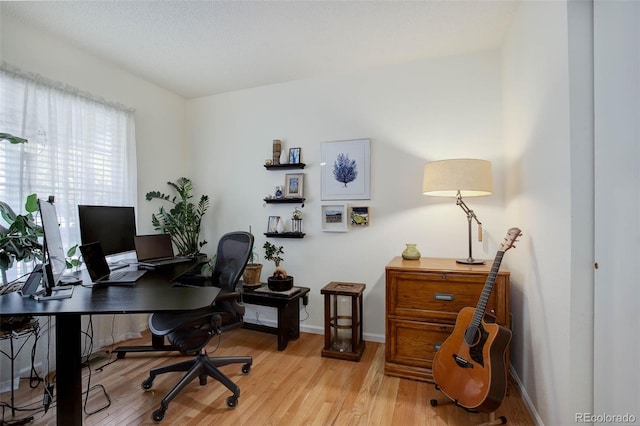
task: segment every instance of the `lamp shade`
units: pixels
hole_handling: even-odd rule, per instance
[[[474,159],[447,159],[428,163],[424,166],[423,185],[423,195],[447,197],[457,197],[458,191],[462,197],[491,195],[492,191],[492,171],[491,164],[488,160]]]

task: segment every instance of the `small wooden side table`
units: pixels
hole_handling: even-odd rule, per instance
[[[331,282],[320,290],[324,296],[325,340],[324,347],[321,354],[324,357],[330,357],[355,361],[359,361],[365,349],[365,343],[363,339],[363,301],[362,296],[366,285],[361,283]]]
[[[277,335],[277,347],[278,351],[283,351],[287,347],[289,340],[294,340],[299,338],[300,334],[300,305],[299,301],[302,300],[304,306],[308,305],[308,294],[311,290],[307,287],[300,287],[294,286],[292,290],[288,292],[274,292],[269,290],[266,284],[262,284],[259,288],[250,289],[244,288],[243,300],[245,303],[263,306],[273,307],[277,308],[277,327],[273,327],[246,322],[244,322],[243,328],[265,332]]]

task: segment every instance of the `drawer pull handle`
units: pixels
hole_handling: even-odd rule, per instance
[[[444,301],[453,301],[454,299],[454,295],[452,294],[439,293],[435,293],[433,297],[437,300]]]

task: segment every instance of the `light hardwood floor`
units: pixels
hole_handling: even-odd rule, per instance
[[[489,420],[488,414],[473,414],[451,404],[432,407],[429,400],[442,397],[432,384],[384,376],[384,344],[367,342],[365,352],[360,362],[356,362],[320,357],[324,336],[302,333],[300,339],[291,342],[285,351],[276,351],[276,336],[243,329],[224,333],[216,351],[218,340],[214,339],[209,346],[209,355],[251,355],[255,359],[249,375],[242,374],[240,364],[221,367],[242,389],[238,405],[234,410],[226,407],[226,399],[231,393],[212,379],[203,388],[195,380],[169,405],[163,424],[170,425],[404,425],[434,425],[468,426]],[[146,392],[141,389],[141,383],[153,367],[174,362],[183,358],[175,353],[155,353],[151,354],[131,354],[106,366],[100,371],[95,371],[110,360],[106,358],[92,362],[90,384],[104,386],[111,400],[111,406],[97,413],[84,416],[84,425],[152,425],[151,415],[164,395],[183,373],[170,373],[156,377],[152,390]],[[516,387],[511,383],[509,394],[496,414],[507,417],[509,425],[535,425]],[[43,385],[31,390],[28,381],[22,381],[17,394],[17,404],[42,408]],[[29,414],[35,416],[34,425],[55,425],[55,407],[46,412],[19,412],[15,418],[22,418]],[[99,388],[90,391],[86,411],[95,411],[107,402]],[[142,339],[125,342],[132,345],[150,343],[149,335],[145,334]],[[90,374],[84,369],[84,384],[85,390]],[[2,393],[0,399],[4,402],[9,401],[9,393]],[[11,420],[9,410],[5,410],[5,421]]]

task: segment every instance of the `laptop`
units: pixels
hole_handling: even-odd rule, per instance
[[[95,242],[87,244],[81,245],[80,248],[86,267],[92,281],[97,284],[120,285],[126,285],[133,286],[138,279],[147,271],[143,270],[130,270],[111,272],[102,248],[99,242]]]
[[[187,262],[191,260],[189,257],[175,256],[171,239],[170,234],[162,233],[164,234],[140,235],[134,237],[136,253],[139,265],[153,267],[173,264]]]

